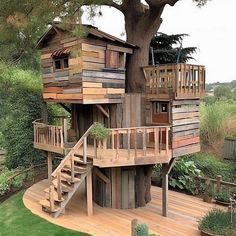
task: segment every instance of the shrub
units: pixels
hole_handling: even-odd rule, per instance
[[[98,122],[95,122],[93,127],[91,131],[90,132],[91,135],[95,138],[99,140],[102,140],[107,138],[109,134],[109,130],[108,129],[104,127],[104,125]]]
[[[203,217],[199,223],[199,227],[200,229],[213,234],[216,235],[220,235],[224,236],[235,235],[236,233],[236,213],[233,213],[232,221],[233,220],[232,225],[231,223],[231,212],[226,212],[222,210],[218,209],[214,209],[209,212],[208,212],[206,216]]]
[[[138,224],[135,229],[135,236],[149,236],[148,230],[148,226],[145,224]]]
[[[178,160],[177,160],[171,171],[169,175],[169,184],[171,187],[180,189],[192,194],[195,194],[195,182],[194,180],[196,177],[201,175],[201,171],[198,169],[194,163],[194,161],[186,159],[187,158],[183,158]],[[154,176],[161,181],[162,176],[161,175],[161,169],[162,171],[161,165],[156,165],[154,168],[154,172],[153,176]]]
[[[6,193],[10,190],[10,184],[8,180],[8,178],[12,175],[13,171],[11,171],[6,168],[5,168],[1,171],[0,178],[0,196],[4,195]]]
[[[33,132],[32,121],[41,117],[41,108],[42,104],[41,95],[41,84],[38,75],[30,71],[25,71],[12,67],[6,67],[2,66],[0,77],[0,107],[1,105],[0,114],[0,131],[2,134],[1,142],[3,142],[3,145],[7,152],[6,157],[6,166],[9,168],[15,168],[19,166],[27,166],[38,162],[42,159],[42,155],[38,150],[34,149],[32,141],[33,137]]]
[[[230,193],[226,192],[220,192],[222,193],[218,193],[215,195],[215,199],[222,202],[229,203],[230,203]]]
[[[210,178],[215,178],[218,176],[216,175],[221,175],[223,179],[223,180],[227,181],[234,182],[236,178],[236,164],[228,161],[222,160],[211,154],[201,153],[197,153],[188,156],[187,159],[188,160],[194,161],[194,163],[198,169],[200,169],[203,175]]]

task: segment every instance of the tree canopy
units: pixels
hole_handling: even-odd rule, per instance
[[[2,0],[0,6],[0,59],[14,63],[22,63],[28,67],[37,68],[37,60],[32,60],[33,56],[37,57],[35,47],[36,40],[45,30],[50,22],[56,18],[66,23],[71,23],[80,22],[82,6],[88,6],[91,10],[91,16],[96,15],[97,6],[106,5],[117,9],[123,13],[125,21],[125,28],[127,37],[127,41],[138,46],[139,50],[135,50],[134,54],[127,59],[127,73],[126,88],[128,92],[143,92],[145,81],[140,67],[148,65],[148,59],[149,45],[151,40],[158,30],[162,22],[161,15],[166,5],[174,6],[179,0],[148,0],[144,3],[140,0],[54,0],[50,1],[46,0],[21,0],[19,4],[19,0]],[[198,6],[203,6],[208,0],[191,0]]]
[[[162,33],[157,33],[152,40],[150,46],[152,48],[153,52],[154,60],[154,64],[160,64],[177,63],[177,62],[181,63],[185,63],[191,59],[193,59],[192,54],[196,53],[197,48],[195,47],[190,47],[182,48],[182,41],[184,37],[189,36],[186,34],[179,34],[169,35]],[[152,64],[152,53],[150,53],[149,60],[149,64]]]

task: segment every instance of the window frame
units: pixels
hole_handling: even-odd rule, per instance
[[[69,55],[63,54],[65,55],[55,56],[53,58],[53,68],[54,72],[62,70],[69,70]],[[60,61],[60,67],[62,68],[58,69],[56,67],[56,61]],[[65,60],[67,60],[68,67],[65,67]]]

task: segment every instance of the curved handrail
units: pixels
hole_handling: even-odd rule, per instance
[[[91,125],[89,128],[83,135],[79,140],[74,146],[71,150],[61,162],[57,168],[56,168],[52,174],[52,177],[56,177],[59,170],[60,171],[65,166],[66,162],[70,160],[71,156],[73,156],[78,149],[80,148],[83,143],[85,138],[89,136],[90,132],[94,125]]]

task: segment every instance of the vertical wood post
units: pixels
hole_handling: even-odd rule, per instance
[[[52,178],[51,174],[52,176],[52,153],[50,152],[49,151],[47,157],[48,171],[48,179],[51,183]]]
[[[136,236],[136,231],[135,231],[138,224],[138,220],[137,219],[133,219],[131,222],[131,236]]]
[[[91,169],[88,173],[87,177],[86,178],[87,182],[86,180],[87,190],[87,214],[88,216],[92,216],[93,214],[93,206],[92,191],[92,173]]]
[[[64,138],[64,143],[67,143],[68,138],[67,129],[68,131],[67,122],[67,118],[64,118],[63,120],[63,124]]]
[[[216,180],[217,178],[217,190],[216,188],[217,193],[220,193],[222,189],[221,186],[222,176],[221,175],[217,175]]]
[[[86,163],[87,163],[87,137],[84,137],[83,144],[83,162]]]
[[[162,193],[162,215],[165,217],[169,216],[168,215],[168,164],[162,164]]]
[[[49,191],[49,195],[50,207],[50,211],[53,212],[55,208],[54,203],[54,196],[53,192],[54,190],[54,186],[52,185],[50,185]]]

